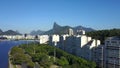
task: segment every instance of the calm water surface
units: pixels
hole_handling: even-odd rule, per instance
[[[26,44],[30,42],[33,42],[31,41],[20,40],[18,41],[11,41],[5,40],[7,41],[0,41],[0,68],[8,68],[8,53],[11,47],[12,49],[13,46],[17,46],[21,44]]]

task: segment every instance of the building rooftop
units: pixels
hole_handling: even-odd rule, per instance
[[[109,39],[114,40],[120,40],[120,36],[115,36],[113,37],[109,37]]]

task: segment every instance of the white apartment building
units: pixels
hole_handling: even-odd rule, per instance
[[[49,45],[53,45],[53,46],[57,45],[60,39],[60,36],[58,35],[53,34],[55,35],[50,35],[49,38]]]
[[[89,60],[93,60],[93,54],[94,56],[93,48],[94,48],[100,45],[100,41],[99,40],[91,39],[91,37],[88,37],[84,35],[81,35],[77,36],[66,36],[66,40],[63,40],[63,39],[62,35],[59,43],[58,46],[58,47],[72,54],[76,55],[80,57],[82,57]]]
[[[116,36],[114,37],[108,37],[110,38],[106,39],[105,44],[105,60],[104,64],[105,64],[104,68],[120,68],[120,36]]]
[[[85,35],[85,31],[83,30],[77,30],[77,35]]]
[[[70,36],[67,34],[65,35],[61,35],[59,39],[58,46],[57,47],[63,50],[66,48],[64,47],[66,38]]]
[[[29,35],[27,35],[25,39],[35,39],[35,36]]]
[[[73,35],[74,35],[73,29],[70,28],[68,32],[70,36]]]
[[[49,36],[47,35],[41,35],[39,36],[40,42],[40,44],[47,44],[49,40]]]

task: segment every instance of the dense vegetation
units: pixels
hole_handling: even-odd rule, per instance
[[[110,30],[101,30],[89,32],[86,33],[86,35],[90,36],[95,39],[99,39],[103,45],[105,40],[107,37],[118,36],[120,36],[120,29],[112,29]]]
[[[17,65],[18,64],[20,65],[24,63],[26,64],[28,68],[34,68],[34,66],[37,66],[35,65],[45,68],[50,68],[52,66],[58,66],[64,68],[95,68],[96,66],[96,64],[94,62],[85,60],[79,57],[74,56],[63,51],[59,49],[52,46],[47,45],[43,44],[42,45],[38,44],[36,44],[32,43],[34,44],[29,44],[27,45],[23,44],[19,46],[16,46],[12,48],[10,54],[11,54],[10,58],[13,64]],[[55,59],[56,59],[54,62],[54,47],[56,51],[56,55]]]

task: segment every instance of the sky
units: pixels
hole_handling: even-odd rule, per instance
[[[88,27],[98,30],[106,29],[119,28],[120,28],[120,0],[0,0],[0,29],[4,30],[2,31],[10,30],[10,29],[19,31],[21,33],[28,33],[33,30],[38,30],[38,29],[46,31],[50,29],[52,29],[54,22],[58,22],[56,23],[62,26],[68,25],[73,27],[81,25],[81,26]]]

